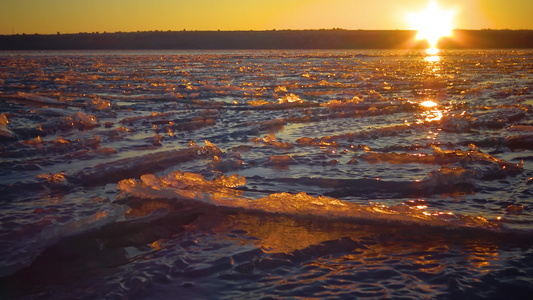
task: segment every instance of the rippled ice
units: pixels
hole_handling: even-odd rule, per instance
[[[529,50],[443,51],[434,57],[419,51],[178,51],[0,52],[0,253],[0,296],[14,298],[157,298],[213,299],[264,298],[502,298],[528,299],[533,292],[532,210],[533,154],[532,88],[533,52]]]

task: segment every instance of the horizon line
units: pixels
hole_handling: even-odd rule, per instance
[[[168,32],[264,32],[287,31],[418,31],[414,29],[356,29],[334,28],[322,28],[312,29],[251,29],[247,30],[243,29],[228,30],[212,29],[202,29],[162,30],[148,30],[126,31],[113,31],[73,32],[63,32],[58,31],[55,33],[15,33],[14,28],[11,34],[0,34],[0,36],[41,35],[66,35],[89,34],[122,34]],[[489,28],[472,29],[456,28],[452,31],[533,31],[533,29],[515,29],[505,28],[501,29]]]

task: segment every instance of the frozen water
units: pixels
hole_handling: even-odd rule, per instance
[[[300,297],[343,298],[505,298],[512,289],[518,298],[528,298],[533,290],[532,247],[532,123],[533,51],[486,51],[441,51],[438,57],[429,57],[422,51],[308,51],[88,52],[0,53],[0,243],[0,296],[70,298],[138,297],[163,299],[182,294],[184,298],[296,298]]]

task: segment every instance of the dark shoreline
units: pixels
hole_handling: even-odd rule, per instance
[[[409,30],[352,30],[332,29],[327,30],[233,31],[158,31],[122,33],[91,33],[40,35],[0,35],[0,50],[127,50],[170,49],[416,49],[427,48],[427,43],[415,40],[416,32]],[[442,49],[508,49],[533,48],[533,30],[455,30],[452,38],[442,39],[438,46]]]

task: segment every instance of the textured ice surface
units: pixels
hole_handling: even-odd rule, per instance
[[[532,51],[444,51],[433,57],[419,51],[125,51],[0,53],[0,224],[1,262],[0,294],[30,298],[176,298],[206,299],[330,297],[339,298],[506,298],[511,289],[517,298],[528,298],[533,288],[531,262],[533,155],[532,86]]]

